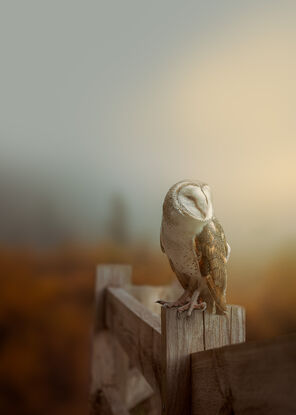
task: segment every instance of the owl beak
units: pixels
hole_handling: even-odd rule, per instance
[[[196,201],[196,206],[199,211],[204,219],[206,218],[207,214],[198,204]]]

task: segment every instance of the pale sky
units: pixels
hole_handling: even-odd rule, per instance
[[[115,193],[123,195],[129,212],[129,225],[134,238],[146,236],[158,244],[162,200],[168,188],[175,182],[185,178],[202,179],[211,186],[216,214],[221,221],[231,244],[237,252],[254,251],[259,247],[271,255],[282,244],[296,236],[295,218],[296,202],[295,184],[296,122],[296,3],[291,1],[199,1],[191,2],[169,1],[49,1],[21,1],[2,1],[0,8],[0,48],[1,52],[0,81],[0,188],[2,196],[1,234],[0,241],[41,241],[49,237],[56,243],[65,233],[84,240],[95,240],[103,236],[109,213],[110,201]]]

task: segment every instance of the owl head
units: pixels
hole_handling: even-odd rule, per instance
[[[166,195],[163,206],[163,215],[169,217],[172,219],[185,218],[201,222],[207,222],[213,217],[213,207],[212,205],[210,189],[208,185],[199,181],[185,180],[177,183],[170,188]]]

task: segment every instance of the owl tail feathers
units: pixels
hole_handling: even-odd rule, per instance
[[[222,293],[219,287],[216,286],[213,279],[211,275],[210,274],[206,276],[207,284],[210,293],[212,297],[216,304],[217,314],[225,315],[227,311],[227,307],[225,297]]]

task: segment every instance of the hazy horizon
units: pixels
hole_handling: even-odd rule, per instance
[[[121,197],[126,207],[126,218],[131,240],[147,239],[154,245],[158,244],[162,200],[169,186],[184,178],[202,179],[212,187],[215,212],[223,225],[235,255],[259,252],[270,256],[280,247],[295,241],[296,229],[294,214],[296,206],[295,177],[296,123],[295,119],[296,89],[295,25],[296,7],[292,2],[198,2],[183,4],[176,2],[150,2],[146,5],[135,2],[56,2],[44,3],[30,1],[17,4],[5,1],[2,6],[0,43],[2,52],[0,111],[1,152],[0,157],[1,226],[0,244],[58,245],[62,240],[100,241],[107,236],[113,197]]]

